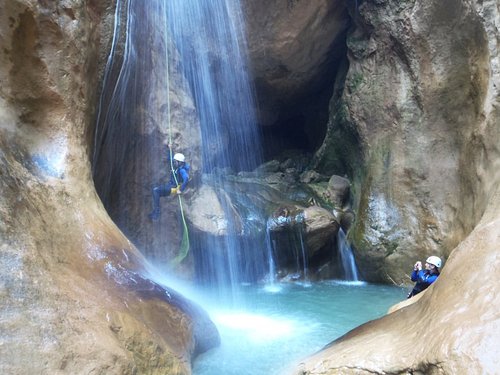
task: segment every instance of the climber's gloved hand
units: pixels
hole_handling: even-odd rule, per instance
[[[181,185],[176,186],[178,187],[172,188],[171,189],[170,194],[173,195],[178,195],[182,194],[181,187]]]

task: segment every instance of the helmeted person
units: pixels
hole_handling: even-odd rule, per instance
[[[153,206],[153,211],[148,215],[153,220],[157,220],[160,215],[160,197],[165,197],[165,196],[182,194],[186,189],[189,179],[189,165],[185,160],[185,156],[181,153],[175,153],[172,160],[173,170],[169,182],[166,184],[160,184],[152,188]]]
[[[416,283],[412,291],[408,294],[408,298],[410,298],[421,292],[430,286],[434,282],[436,281],[440,274],[440,270],[442,265],[442,262],[440,258],[436,256],[431,256],[427,258],[425,265],[425,269],[422,269],[422,263],[419,261],[416,262],[410,279]]]

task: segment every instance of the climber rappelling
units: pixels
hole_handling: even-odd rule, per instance
[[[165,196],[182,194],[186,189],[189,179],[189,172],[190,166],[185,160],[185,156],[181,153],[175,153],[173,157],[169,157],[171,168],[171,176],[169,182],[165,184],[160,184],[152,188],[153,210],[149,215],[149,219],[156,220],[160,217],[160,197],[165,197]],[[171,152],[169,149],[169,155],[171,156]]]

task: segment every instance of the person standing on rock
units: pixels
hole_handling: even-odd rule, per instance
[[[426,261],[424,271],[422,268],[422,263],[419,261],[416,262],[410,279],[416,283],[412,291],[408,295],[408,299],[416,295],[424,290],[429,287],[432,283],[436,281],[440,273],[442,262],[440,258],[436,256],[430,256]]]
[[[183,193],[185,190],[189,181],[189,165],[185,160],[185,156],[181,153],[175,153],[173,157],[171,177],[168,183],[155,186],[152,190],[153,206],[153,211],[148,215],[150,219],[157,220],[160,215],[160,197]]]

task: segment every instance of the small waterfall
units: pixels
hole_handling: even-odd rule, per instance
[[[268,219],[266,227],[266,249],[269,267],[269,271],[268,282],[273,287],[276,282],[276,266],[273,255],[273,241],[271,237],[270,223],[270,219]]]
[[[266,231],[267,235],[266,241],[270,268],[274,274],[276,266],[275,259],[281,270],[286,270],[288,274],[286,275],[285,279],[294,280],[302,279],[303,281],[308,282],[308,257],[304,235],[304,218],[302,213],[294,215],[280,215],[276,217],[268,218]]]
[[[298,233],[301,253],[300,254],[301,263],[298,256],[297,259],[298,269],[300,269],[300,264],[302,264],[302,272],[304,281],[308,282],[308,257],[307,257],[303,234],[304,230],[304,219],[303,215],[297,215],[296,220],[298,224]]]
[[[351,247],[347,241],[346,236],[342,228],[340,228],[337,235],[338,253],[340,258],[345,279],[351,281],[359,281],[359,278],[357,268]]]

